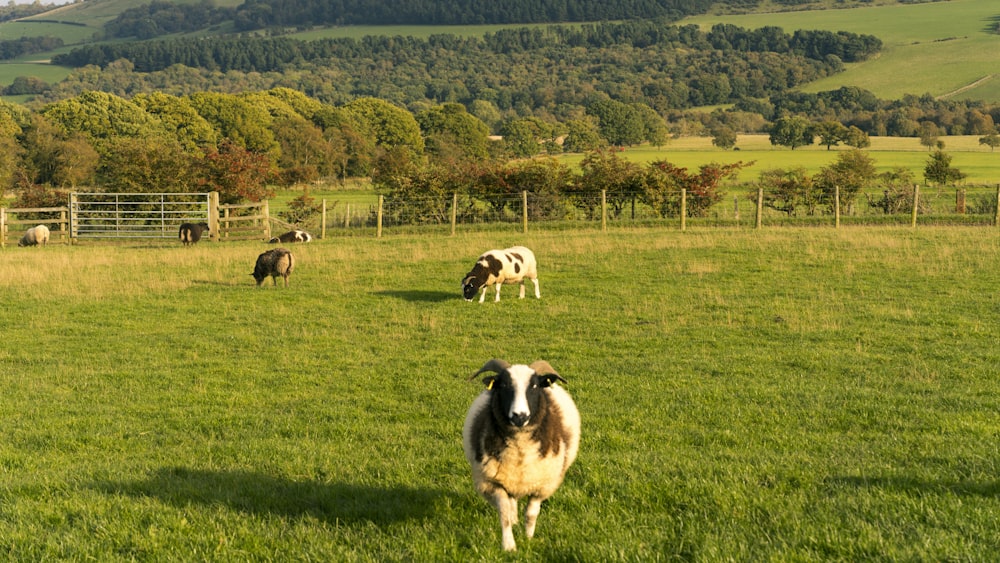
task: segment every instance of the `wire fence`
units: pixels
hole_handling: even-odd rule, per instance
[[[377,237],[387,232],[428,228],[452,231],[489,227],[511,228],[526,231],[533,225],[549,228],[640,226],[672,225],[684,229],[691,227],[751,227],[871,225],[998,225],[999,186],[927,187],[914,186],[905,190],[875,190],[854,195],[850,200],[840,198],[839,191],[816,201],[795,204],[758,188],[738,187],[725,190],[718,200],[707,206],[682,189],[668,195],[666,203],[657,209],[647,203],[637,194],[605,192],[587,195],[538,194],[527,192],[485,198],[453,193],[450,197],[398,198],[379,196],[371,204],[325,210],[320,226],[322,234],[373,229]]]

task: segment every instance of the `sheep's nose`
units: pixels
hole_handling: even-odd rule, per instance
[[[527,414],[521,413],[515,413],[510,416],[510,421],[512,425],[518,427],[522,427],[526,425],[528,421],[529,417]]]

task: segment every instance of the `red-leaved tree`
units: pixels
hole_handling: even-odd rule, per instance
[[[273,196],[274,192],[268,185],[274,173],[274,169],[270,158],[265,154],[250,151],[228,140],[223,140],[217,149],[207,149],[203,162],[203,172],[201,182],[206,189],[219,192],[220,202],[231,204],[246,200],[256,202]]]

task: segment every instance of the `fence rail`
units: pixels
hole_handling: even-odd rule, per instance
[[[783,209],[763,190],[730,190],[718,202],[706,208],[690,206],[693,199],[684,189],[672,194],[673,202],[658,210],[642,202],[637,194],[609,193],[567,196],[523,192],[517,195],[477,196],[459,194],[443,197],[397,199],[380,196],[371,205],[353,204],[330,210],[323,199],[318,226],[320,239],[330,232],[383,235],[385,231],[427,226],[447,229],[454,235],[461,226],[504,225],[527,232],[530,225],[591,225],[606,230],[610,226],[647,225],[674,225],[684,231],[690,226],[743,227],[760,228],[787,225],[888,225],[955,224],[1000,226],[1000,187],[921,188],[914,186],[910,193],[890,199],[888,193],[863,194],[844,206],[838,190],[826,204]],[[273,225],[286,230],[293,226],[270,216],[269,202],[238,205],[220,205],[215,192],[208,194],[170,194],[179,206],[201,206],[200,195],[208,195],[207,215],[171,209],[156,202],[143,203],[154,208],[145,216],[139,202],[122,198],[76,203],[87,210],[90,224],[72,222],[73,203],[68,207],[0,209],[0,247],[21,236],[28,227],[46,223],[55,241],[71,242],[96,233],[107,238],[175,238],[179,222],[208,220],[212,240],[270,240]]]

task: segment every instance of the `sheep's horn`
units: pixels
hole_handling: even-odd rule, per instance
[[[541,375],[554,375],[556,379],[564,383],[567,383],[565,379],[561,376],[558,373],[546,360],[536,360],[529,365],[530,368],[535,371],[536,374]]]
[[[475,379],[479,374],[486,372],[499,373],[509,368],[511,364],[504,360],[495,358],[488,361],[475,373],[469,377],[469,380]]]

